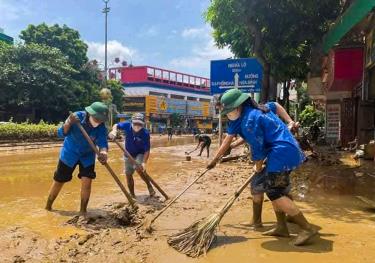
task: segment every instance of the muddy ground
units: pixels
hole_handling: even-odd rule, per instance
[[[214,212],[223,205],[235,190],[249,175],[252,166],[247,159],[223,163],[210,171],[155,222],[153,234],[146,233],[141,226],[146,219],[150,218],[165,206],[164,197],[149,198],[145,187],[137,176],[136,191],[139,208],[137,213],[128,209],[125,198],[102,166],[97,168],[98,177],[95,181],[89,207],[89,217],[86,221],[77,217],[79,202],[79,182],[77,178],[65,186],[55,204],[53,212],[47,212],[43,208],[58,155],[58,149],[43,149],[17,153],[2,153],[0,160],[0,262],[191,262],[375,262],[375,212],[374,199],[375,171],[373,162],[363,160],[360,165],[345,154],[324,150],[319,159],[312,159],[292,174],[293,195],[301,209],[321,234],[307,246],[298,248],[289,244],[291,239],[266,237],[238,224],[251,218],[251,198],[249,189],[245,191],[224,218],[219,227],[216,240],[208,254],[197,259],[188,258],[169,247],[166,241],[169,235]],[[171,197],[177,194],[203,170],[208,159],[192,154],[192,161],[186,161],[184,152],[194,147],[192,138],[178,138],[168,143],[163,137],[155,140],[149,172]],[[119,150],[111,145],[110,159],[115,171],[121,174],[123,162]],[[270,202],[265,202],[263,216],[265,224],[264,230],[269,229],[275,221]],[[299,230],[295,225],[289,224],[294,236]],[[242,148],[232,154],[241,154]]]

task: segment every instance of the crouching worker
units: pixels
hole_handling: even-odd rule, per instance
[[[301,230],[293,244],[296,245],[304,245],[317,233],[308,222],[302,213],[288,196],[290,189],[290,183],[289,174],[301,164],[303,163],[305,157],[298,144],[288,128],[274,112],[264,105],[259,105],[246,94],[237,89],[231,89],[224,93],[220,101],[222,106],[222,114],[226,114],[229,120],[228,135],[213,159],[206,168],[210,169],[213,168],[223,154],[229,147],[235,135],[240,135],[250,146],[256,174],[253,178],[251,189],[256,194],[265,192],[272,202],[277,221],[276,227],[269,231],[263,234],[267,235],[285,237],[289,237],[289,233],[286,221],[286,213],[290,216],[294,223],[300,226]],[[262,164],[267,159],[264,169]]]
[[[209,156],[209,150],[211,143],[211,139],[208,135],[202,134],[200,135],[196,135],[196,136],[198,139],[198,144],[194,151],[198,149],[200,146],[200,154],[199,152],[198,156],[201,156],[203,152],[203,151],[206,147],[207,155],[207,159]]]
[[[143,170],[146,170],[146,165],[148,161],[150,154],[150,134],[148,130],[144,126],[144,115],[140,113],[137,113],[132,116],[131,122],[122,122],[114,125],[111,132],[108,135],[110,139],[114,139],[117,135],[118,129],[123,130],[125,137],[125,147],[129,154],[135,159],[137,163],[143,167]],[[125,173],[130,194],[134,199],[135,197],[134,182],[133,175],[137,168],[131,163],[129,159],[125,156]],[[149,180],[140,174],[141,177],[145,182],[147,186],[150,196],[154,196],[155,192]]]
[[[58,136],[64,138],[63,146],[61,150],[57,169],[54,174],[54,181],[50,190],[46,206],[47,210],[51,211],[53,203],[65,183],[71,181],[73,172],[78,164],[79,170],[78,176],[81,180],[81,196],[80,215],[86,216],[87,208],[91,192],[91,188],[92,180],[96,178],[95,167],[95,159],[96,155],[83,135],[76,123],[80,123],[93,141],[99,148],[100,153],[97,159],[104,165],[107,161],[107,153],[108,149],[107,136],[107,130],[104,123],[108,115],[108,108],[103,102],[95,102],[83,110],[76,112],[70,115],[62,126],[58,130]]]

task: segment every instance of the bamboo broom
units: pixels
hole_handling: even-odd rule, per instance
[[[215,237],[216,228],[219,224],[221,220],[234,203],[239,196],[250,183],[255,173],[253,173],[246,181],[241,187],[239,187],[235,193],[219,211],[219,212],[212,214],[195,222],[191,225],[185,229],[169,237],[167,241],[169,245],[176,249],[178,251],[187,255],[191,257],[197,257],[204,253],[205,254],[210,247]]]

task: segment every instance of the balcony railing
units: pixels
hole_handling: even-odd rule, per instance
[[[209,93],[210,91],[209,83],[210,83],[209,79],[192,75],[154,67],[146,66],[139,66],[135,67],[129,67],[115,68],[113,73],[121,71],[121,81],[123,84],[140,83],[145,82],[162,84],[166,86],[170,86],[176,88],[205,92]],[[108,71],[111,72],[112,68]],[[115,76],[116,74],[111,75]]]

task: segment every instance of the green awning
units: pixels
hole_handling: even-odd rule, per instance
[[[323,48],[326,53],[344,37],[353,27],[366,17],[369,12],[375,7],[375,0],[358,0],[353,3],[337,21],[335,25],[332,28],[327,34],[325,38]]]

